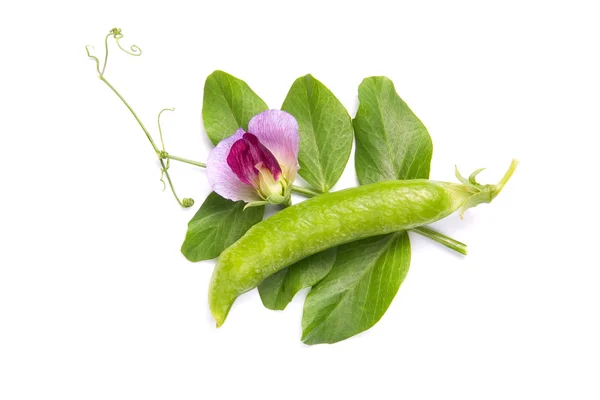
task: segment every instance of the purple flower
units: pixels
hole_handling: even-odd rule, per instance
[[[248,124],[248,133],[240,128],[236,133],[220,142],[211,152],[207,160],[207,176],[212,189],[222,197],[235,201],[243,200],[251,205],[257,205],[269,203],[276,204],[288,201],[292,184],[299,168],[298,161],[299,142],[298,125],[294,117],[286,112],[278,110],[267,110],[253,117]]]

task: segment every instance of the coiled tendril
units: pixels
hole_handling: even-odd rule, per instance
[[[188,208],[193,206],[194,204],[194,200],[191,198],[184,198],[182,202],[182,206],[185,208]]]
[[[141,48],[136,45],[131,45],[129,50],[123,47],[120,42],[123,36],[122,32],[120,28],[112,28],[104,38],[105,54],[101,68],[100,61],[96,56],[92,54],[94,47],[89,45],[86,46],[86,52],[89,57],[94,60],[99,77],[121,100],[133,115],[149,141],[158,157],[161,165],[161,175],[160,180],[163,184],[163,190],[166,190],[166,184],[163,178],[166,178],[174,196],[180,205],[186,209],[194,205],[194,200],[190,198],[185,198],[181,201],[176,193],[172,182],[168,172],[171,157],[165,149],[160,120],[161,115],[165,111],[174,111],[173,107],[161,110],[158,115],[158,126],[161,143],[161,149],[157,147],[151,135],[133,109],[118,91],[108,82],[104,76],[107,64],[109,52],[109,46],[108,41],[110,36],[114,38],[120,50],[132,56],[140,56],[142,52]],[[195,163],[201,167],[205,164],[199,163]],[[178,158],[180,161],[185,159]]]
[[[119,48],[126,53],[135,56],[139,56],[142,54],[142,50],[136,45],[135,44],[130,46],[130,50],[129,51],[122,47],[119,41],[123,36],[120,28],[114,28],[110,30],[109,36],[112,35],[115,39]]]
[[[102,64],[102,68],[100,68],[100,63],[99,59],[95,56],[91,54],[90,49],[94,50],[94,47],[89,45],[86,46],[86,51],[87,55],[95,61],[97,71],[100,76],[104,75],[107,63],[109,53],[108,40],[110,36],[114,37],[118,47],[124,52],[130,55],[135,56],[139,56],[143,53],[140,47],[136,45],[131,45],[129,50],[122,47],[119,41],[123,36],[121,28],[112,28],[109,32],[105,37],[104,44],[105,42],[105,53],[104,60]]]

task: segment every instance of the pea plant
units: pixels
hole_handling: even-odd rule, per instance
[[[158,113],[159,146],[131,106],[105,77],[110,44],[114,41],[119,49],[135,57],[143,54],[138,46],[121,47],[122,31],[116,27],[105,36],[102,62],[87,46],[87,54],[95,63],[100,80],[114,92],[135,118],[158,158],[163,186],[168,186],[181,207],[194,207],[194,199],[178,197],[169,171],[170,161],[178,161],[206,169],[207,183],[213,189],[189,223],[180,252],[191,262],[218,258],[209,287],[209,305],[218,327],[223,324],[235,299],[245,292],[257,288],[264,306],[273,310],[284,310],[299,290],[311,287],[305,301],[302,322],[302,341],[307,344],[336,343],[371,328],[384,315],[408,272],[411,256],[409,232],[421,235],[464,255],[468,254],[466,245],[426,226],[459,210],[463,214],[467,209],[493,200],[511,177],[517,165],[514,159],[502,180],[496,185],[482,185],[475,180],[481,169],[465,178],[456,170],[458,184],[429,180],[432,140],[426,128],[397,93],[391,80],[382,76],[365,78],[358,88],[359,107],[354,119],[326,86],[311,75],[300,77],[294,81],[280,109],[271,109],[245,82],[222,71],[216,71],[207,77],[204,89],[202,116],[206,133],[214,146],[205,163],[177,156],[166,152],[160,121],[165,108]],[[355,167],[360,186],[332,192],[347,164],[353,143],[356,142]],[[278,212],[264,220],[265,207],[277,208]],[[292,205],[292,193],[310,198]],[[297,176],[303,177],[306,186],[296,185]]]

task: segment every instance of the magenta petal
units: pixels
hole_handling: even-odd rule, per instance
[[[255,167],[256,163],[252,157],[252,153],[250,149],[250,144],[243,138],[238,140],[233,144],[227,157],[227,164],[238,178],[243,182],[249,185],[256,187],[256,180],[258,177],[258,172]]]
[[[221,141],[209,154],[206,164],[207,175],[209,183],[214,191],[223,197],[235,201],[242,200],[246,202],[262,200],[261,199],[254,187],[241,181],[228,165],[227,158],[234,143],[242,139],[245,132],[240,128],[235,134]]]
[[[241,181],[258,189],[258,179],[259,171],[257,166],[265,167],[271,172],[274,180],[278,180],[281,173],[281,169],[277,160],[271,152],[251,133],[244,133],[241,139],[237,140],[231,147],[227,159],[227,163],[231,169]]]
[[[282,171],[278,161],[271,151],[261,143],[255,135],[251,133],[245,133],[243,136],[244,140],[249,144],[249,148],[253,161],[253,165],[255,166],[260,163],[270,171],[274,178],[274,180],[278,180]]]
[[[262,144],[270,150],[280,163],[284,170],[288,174],[287,178],[293,181],[299,168],[298,162],[299,142],[298,124],[295,118],[290,114],[284,111],[278,110],[267,110],[253,117],[248,124],[248,131],[256,136]]]

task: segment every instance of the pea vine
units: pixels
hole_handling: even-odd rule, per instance
[[[300,134],[299,173],[309,187],[290,184],[291,192],[306,197],[314,197],[330,191],[337,183],[349,160],[352,143],[356,142],[355,168],[360,185],[389,180],[428,179],[433,146],[427,129],[396,92],[393,83],[385,77],[371,77],[364,80],[358,91],[360,106],[355,117],[351,118],[344,106],[326,86],[310,74],[297,79],[291,87],[281,108],[297,119]],[[267,278],[258,287],[264,306],[273,309],[284,309],[298,291],[306,287],[314,287],[306,301],[303,322],[303,340],[310,344],[339,341],[371,327],[384,313],[405,277],[410,263],[410,240],[405,231],[348,244],[308,257]],[[244,202],[228,200],[213,192],[208,196],[190,222],[181,250],[188,260],[195,262],[215,258],[264,218],[264,205],[247,208]],[[247,129],[250,118],[270,108],[244,81],[222,71],[215,71],[206,78],[202,113],[206,134],[215,145],[241,128]],[[333,278],[344,283],[343,272],[358,268],[374,276],[388,273],[395,279],[379,284],[389,285],[388,296],[375,308],[346,301],[339,311],[350,312],[357,307],[372,315],[367,319],[344,325],[342,333],[331,328],[342,314],[323,317],[323,307],[330,307],[328,286]],[[171,160],[206,168],[206,163],[172,155],[166,150],[161,121],[162,114],[175,108],[163,108],[156,117],[160,147],[132,107],[106,77],[110,45],[114,41],[119,50],[131,56],[142,56],[142,49],[135,45],[122,47],[122,30],[114,27],[104,38],[103,59],[93,55],[93,46],[86,46],[87,55],[94,60],[99,79],[120,99],[135,119],[149,142],[160,164],[160,180],[165,191],[167,185],[181,208],[191,208],[195,203],[192,198],[178,196],[169,170]],[[466,245],[426,226],[421,226],[410,230],[463,255],[468,254]],[[363,285],[369,290],[369,282],[349,282],[340,299],[350,299],[354,290]]]
[[[102,62],[94,55],[90,52],[94,50],[93,46],[86,46],[86,53],[91,59],[95,61],[98,78],[109,87],[128,109],[135,119],[146,136],[154,151],[161,165],[161,181],[164,185],[163,176],[165,176],[176,200],[182,207],[187,208],[194,206],[194,200],[191,198],[186,198],[180,199],[176,192],[168,170],[170,166],[170,160],[176,160],[203,167],[207,166],[203,163],[190,160],[168,154],[165,150],[160,118],[164,111],[174,111],[173,107],[161,110],[158,114],[158,127],[162,148],[158,147],[147,129],[137,114],[130,105],[114,86],[106,79],[105,75],[109,54],[109,38],[113,38],[120,50],[131,56],[142,56],[142,49],[136,45],[130,45],[130,51],[121,46],[120,40],[123,36],[120,28],[114,28],[105,36],[104,43],[104,58]]]

